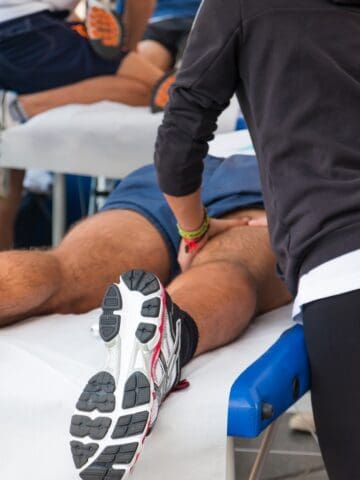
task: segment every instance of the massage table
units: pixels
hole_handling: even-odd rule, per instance
[[[260,480],[265,466],[281,415],[309,391],[310,387],[310,367],[305,344],[304,331],[302,325],[298,324],[291,328],[287,329],[271,347],[245,370],[241,373],[233,384],[230,392],[228,416],[228,434],[230,438],[237,437],[255,438],[265,431],[252,469],[248,480]]]
[[[151,114],[147,107],[131,107],[106,101],[90,105],[70,105],[54,109],[33,118],[25,124],[0,133],[0,167],[27,169],[31,168],[47,170],[55,172],[53,194],[53,244],[57,245],[63,236],[65,224],[65,214],[64,173],[113,178],[122,178],[137,168],[152,162],[157,129],[162,120],[163,113]],[[229,106],[219,118],[217,133],[234,131],[239,114],[239,108],[235,97]]]
[[[99,310],[82,315],[55,315],[32,319],[0,330],[0,376],[2,386],[0,392],[1,431],[0,440],[0,478],[8,480],[79,480],[72,459],[69,446],[70,437],[69,433],[70,421],[74,406],[87,380],[103,367],[105,350],[103,342],[92,334],[91,328],[98,318]],[[157,424],[145,443],[142,455],[131,476],[132,480],[234,480],[234,455],[231,439],[227,437],[227,424],[229,392],[234,379],[272,345],[283,331],[292,326],[290,305],[257,318],[241,338],[227,346],[194,359],[183,371],[183,375],[190,383],[190,388],[172,394],[162,406]]]
[[[275,347],[271,346],[285,330],[291,326],[291,307],[287,306],[262,316],[255,320],[242,337],[232,344],[194,359],[184,370],[183,374],[190,382],[190,389],[172,394],[162,407],[156,427],[145,443],[145,448],[132,476],[133,480],[154,480],[170,478],[174,480],[235,480],[233,436],[255,436],[270,425],[250,480],[259,480],[273,431],[271,426],[276,419],[294,400],[294,369],[284,375],[280,361],[289,349],[284,338],[293,340],[294,335],[286,333]],[[99,314],[98,310],[84,315],[55,315],[34,319],[0,330],[0,376],[2,383],[0,394],[1,427],[0,444],[0,478],[12,480],[78,480],[69,447],[69,423],[75,404],[88,378],[101,369],[104,359],[104,346],[90,331]],[[94,142],[91,130],[97,132],[96,114],[86,119],[84,107],[65,107],[62,114],[69,116],[67,135],[56,135],[57,116],[48,115],[49,124],[39,117],[23,127],[4,132],[0,165],[17,168],[46,168],[54,171],[123,177],[131,170],[149,161],[150,144],[143,150],[142,142],[138,142],[139,152],[134,149],[134,140],[127,142],[127,136],[122,137],[125,143],[117,150],[108,146],[116,137],[116,131],[123,131],[114,105],[108,104],[111,121],[116,122],[102,142]],[[247,130],[218,135],[210,146],[210,154],[223,157],[238,153],[253,155],[254,151]],[[292,363],[294,368],[302,368],[302,381],[296,388],[296,399],[308,389],[306,363],[302,355],[302,364]],[[72,134],[72,116],[77,117],[78,125],[83,125],[78,138]],[[301,331],[297,328],[295,345],[302,354]],[[88,108],[95,112],[99,108],[99,122],[102,117],[105,105],[94,105]],[[38,122],[45,122],[36,135],[30,133]],[[267,410],[268,418],[262,418],[264,402]],[[25,143],[16,140],[16,130]],[[290,343],[290,352],[294,352],[294,343]],[[261,357],[269,347],[271,352]],[[85,141],[90,132],[91,141]]]

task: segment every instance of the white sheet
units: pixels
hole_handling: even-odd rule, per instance
[[[41,318],[37,318],[0,330],[0,377],[1,381],[0,398],[0,478],[5,480],[79,480],[68,447],[68,428],[74,405],[88,378],[102,367],[104,348],[102,342],[91,335],[90,328],[99,313],[95,311],[89,314],[78,316],[65,316],[57,315]],[[236,376],[274,342],[283,330],[291,326],[290,316],[291,308],[285,307],[264,316],[256,321],[237,342],[193,360],[185,370],[184,375],[191,383],[190,389],[171,395],[161,408],[159,420],[151,436],[146,440],[143,454],[133,473],[132,480],[212,480],[225,479],[227,402],[229,389]]]
[[[227,157],[238,154],[247,155],[255,155],[255,151],[251,140],[250,135],[248,130],[240,130],[221,134],[216,136],[213,141],[209,145],[209,153],[212,155],[222,157]]]
[[[69,423],[75,403],[89,377],[101,369],[104,351],[103,343],[91,336],[90,327],[97,318],[98,311],[85,315],[52,316],[34,319],[0,330],[0,376],[2,386],[0,390],[0,477],[9,480],[78,480],[69,449]],[[237,342],[193,360],[183,374],[192,383],[189,389],[172,395],[161,408],[159,420],[151,436],[147,439],[142,457],[136,467],[132,479],[137,480],[171,479],[176,480],[212,480],[225,479],[226,459],[226,426],[228,395],[230,387],[236,376],[273,343],[283,330],[291,326],[289,306],[259,318]],[[128,138],[116,108],[110,104],[106,106],[109,115],[104,117],[104,105],[91,106],[92,115],[87,117],[84,110],[74,107],[64,108],[61,115],[69,115],[69,122],[62,123],[62,131],[57,131],[59,117],[48,115],[47,120],[39,118],[21,128],[6,132],[4,143],[5,157],[0,158],[4,165],[42,167],[53,170],[122,176],[131,168],[135,168],[138,161],[148,162],[151,146],[145,141],[134,144],[135,137]],[[227,135],[218,135],[211,147],[211,154],[223,156],[239,153],[253,154],[248,132],[238,132]],[[97,132],[100,124],[105,138],[96,142],[91,132]],[[129,161],[123,166],[114,167],[119,160],[119,153]],[[30,132],[38,123],[44,122],[35,136]],[[72,120],[75,116],[78,127],[74,135]],[[105,119],[111,127],[105,129],[101,122]],[[15,163],[6,163],[10,153]],[[104,155],[99,160],[99,150]]]
[[[92,105],[71,105],[55,109],[35,117],[25,124],[5,131],[0,140],[0,166],[19,168],[32,168],[45,169],[62,173],[74,173],[98,176],[123,177],[138,167],[152,162],[153,158],[154,144],[158,127],[162,119],[162,114],[151,114],[146,107],[131,107],[110,102],[102,102]],[[226,132],[234,130],[239,108],[235,99],[219,119],[218,133]]]

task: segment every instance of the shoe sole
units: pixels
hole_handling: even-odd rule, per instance
[[[86,17],[85,23],[88,35],[88,39],[94,51],[102,58],[111,61],[119,60],[123,57],[124,35],[124,29],[122,24],[121,17],[114,12],[104,9],[100,3],[92,1],[92,6],[88,6],[88,13]],[[112,25],[114,31],[110,33],[102,30],[102,23],[106,17],[108,18],[107,22]],[[92,25],[90,20],[91,16],[99,16],[100,14],[103,18],[98,18],[99,29],[97,29]]]
[[[103,300],[99,326],[99,331],[107,350],[106,367],[90,379],[84,389],[76,405],[76,411],[72,418],[70,432],[72,439],[70,445],[74,462],[82,480],[124,480],[138,458],[151,423],[157,412],[157,406],[154,382],[155,365],[160,351],[165,312],[165,292],[156,276],[141,270],[134,270],[121,275],[120,284],[109,285]]]

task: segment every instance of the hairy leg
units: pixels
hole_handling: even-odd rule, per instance
[[[10,176],[9,195],[4,198],[0,198],[0,251],[4,250],[8,250],[12,248],[14,240],[14,228],[16,216],[20,203],[21,199],[22,187],[24,175],[24,171],[20,170],[12,170],[10,172]]]
[[[19,96],[19,100],[24,110],[29,118],[54,108],[74,103],[83,104],[89,104],[104,100],[109,100],[133,106],[146,106],[150,104],[151,90],[155,83],[163,76],[163,71],[154,66],[140,55],[134,52],[130,52],[126,57],[120,66],[117,74],[112,75],[95,77],[73,84],[33,94],[23,95]]]
[[[57,312],[62,313],[82,313],[99,306],[106,287],[110,283],[119,281],[119,276],[122,272],[135,268],[142,268],[155,273],[166,285],[170,274],[170,260],[167,248],[163,239],[157,230],[143,217],[135,212],[123,210],[110,210],[96,215],[80,223],[70,231],[58,248],[49,252],[33,251],[28,252],[22,251],[0,253],[0,326],[31,316]]]
[[[282,281],[275,276],[275,259],[270,246],[267,228],[259,227],[240,226],[227,231],[211,240],[195,258],[191,267],[188,271],[175,279],[170,285],[168,290],[173,300],[194,319],[199,331],[199,340],[196,354],[200,354],[228,343],[238,337],[249,324],[252,318],[257,314],[263,313],[283,305],[291,301],[291,297]],[[258,210],[244,210],[226,217],[247,216],[254,218],[264,213]]]

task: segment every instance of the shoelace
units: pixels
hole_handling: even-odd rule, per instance
[[[173,393],[181,391],[186,389],[190,386],[190,382],[188,380],[184,379],[180,381],[175,385],[172,388],[166,395],[163,400],[164,401]]]
[[[190,383],[187,379],[183,379],[177,383],[171,390],[170,393],[173,392],[175,392],[187,389],[190,385]]]

